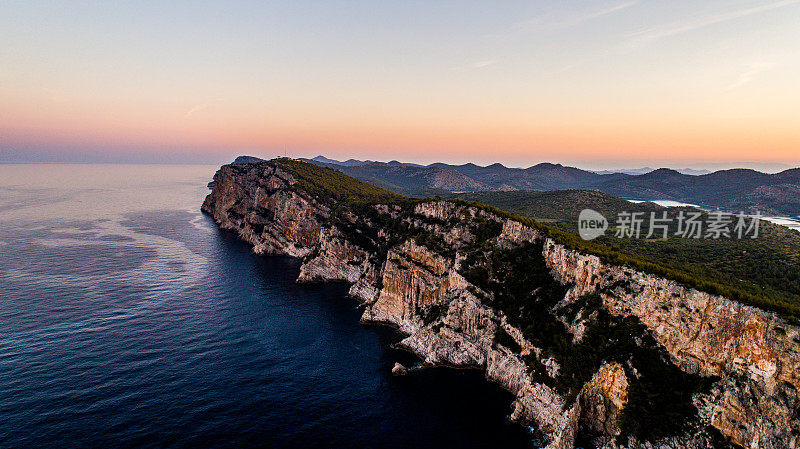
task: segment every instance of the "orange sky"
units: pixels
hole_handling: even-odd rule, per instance
[[[682,164],[747,161],[800,164],[800,1],[676,2],[668,8],[639,1],[600,2],[514,3],[495,8],[479,1],[466,7],[386,4],[372,9],[299,8],[288,2],[192,12],[180,3],[167,6],[122,6],[66,11],[40,6],[18,6],[0,20],[0,36],[13,50],[0,54],[0,159],[36,160],[61,154],[68,160],[71,152],[139,154],[142,160],[166,152],[206,160],[247,152],[270,156],[288,149],[294,155],[417,161],[501,162],[526,166],[546,160],[557,162],[669,163]]]

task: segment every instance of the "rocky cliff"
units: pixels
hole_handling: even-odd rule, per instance
[[[391,324],[404,336],[398,345],[417,354],[425,364],[476,368],[516,395],[510,418],[529,426],[549,448],[596,447],[705,447],[800,448],[800,330],[763,311],[624,267],[610,266],[593,256],[571,251],[529,227],[480,207],[450,202],[355,202],[343,196],[312,192],[299,162],[274,161],[222,166],[202,207],[221,227],[235,232],[261,254],[281,254],[303,258],[299,282],[343,281],[351,284],[350,294],[364,305],[363,322]]]

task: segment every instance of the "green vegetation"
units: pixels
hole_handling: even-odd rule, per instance
[[[523,191],[501,192],[481,192],[457,195],[452,201],[489,210],[501,216],[518,220],[541,231],[566,247],[599,256],[607,263],[627,266],[680,282],[688,286],[777,312],[794,323],[800,323],[800,233],[762,221],[758,239],[685,239],[672,236],[666,239],[619,239],[608,236],[587,242],[577,235],[577,217],[581,209],[591,208],[605,215],[613,226],[617,214],[622,211],[645,212],[645,216],[665,209],[650,203],[635,204],[600,192],[579,190],[544,192]],[[263,163],[278,166],[298,179],[297,187],[315,196],[332,207],[335,213],[344,209],[360,214],[367,214],[387,230],[390,242],[378,244],[386,239],[366,236],[362,238],[384,247],[416,235],[419,243],[448,254],[450,250],[438,236],[412,231],[399,219],[387,219],[385,214],[378,214],[370,205],[378,203],[396,205],[407,211],[420,201],[351,177],[333,169],[290,159],[276,159]],[[499,229],[488,227],[485,235],[478,232],[478,243],[499,233]]]
[[[672,236],[666,239],[619,239],[608,236],[587,242],[577,235],[577,217],[581,209],[591,208],[603,214],[613,224],[618,213],[622,211],[645,212],[645,216],[665,209],[650,203],[634,204],[601,192],[580,190],[544,192],[523,191],[501,192],[481,192],[457,195],[452,201],[489,210],[503,217],[515,219],[541,231],[566,247],[599,256],[607,263],[627,266],[677,281],[691,287],[777,312],[794,323],[800,323],[800,233],[762,221],[758,239],[685,239]],[[263,163],[278,166],[298,179],[297,187],[313,195],[333,208],[335,213],[345,210],[368,215],[386,229],[390,236],[389,241],[372,236],[363,236],[364,244],[368,241],[385,249],[409,237],[417,236],[417,242],[448,254],[450,250],[439,237],[419,231],[412,232],[401,219],[389,219],[386,214],[379,214],[370,206],[377,203],[399,205],[406,212],[420,201],[351,177],[333,169],[290,159],[277,159]],[[498,234],[500,229],[490,226],[484,230],[476,229],[479,243]]]
[[[546,222],[560,229],[577,233],[577,218],[581,210],[588,208],[598,211],[606,217],[613,223],[613,219],[620,211],[642,211],[646,212],[663,210],[662,208],[651,203],[641,203],[635,204],[619,198],[598,191],[584,190],[561,190],[544,192],[528,191],[486,192],[476,192],[456,195],[455,198],[471,201],[476,201],[527,217],[534,218],[538,221]]]
[[[488,221],[488,222],[477,224],[472,226],[471,231],[475,236],[475,240],[474,244],[478,245],[498,236],[502,233],[503,226],[502,222]]]
[[[548,375],[541,361],[532,356],[526,358],[529,370],[536,380],[550,386],[565,396],[568,405],[573,403],[580,390],[605,362],[618,362],[625,370],[630,383],[628,401],[622,415],[623,440],[632,435],[644,440],[653,440],[685,431],[687,426],[698,425],[697,411],[691,400],[693,394],[707,390],[716,379],[687,374],[672,363],[667,352],[635,316],[617,317],[602,308],[599,294],[586,295],[559,312],[555,308],[569,286],[560,285],[551,275],[542,255],[542,242],[500,250],[487,244],[473,250],[464,263],[462,273],[470,282],[493,294],[493,305],[504,312],[510,323],[522,330],[525,337],[535,345],[543,349],[543,358],[554,358],[561,368],[555,378]],[[585,320],[586,328],[582,339],[574,344],[570,332],[556,314],[561,312],[568,323],[578,318]],[[521,349],[501,328],[495,336],[495,341],[515,350]]]
[[[454,257],[457,251],[451,246],[447,244],[441,234],[427,231],[425,230],[419,230],[413,238],[416,244],[427,248],[445,257]]]
[[[480,206],[484,203],[492,205],[497,212],[508,211],[504,215],[517,219],[544,232],[558,242],[570,248],[597,255],[608,263],[627,266],[677,281],[700,290],[723,296],[779,313],[795,324],[800,318],[800,233],[762,220],[758,239],[686,239],[673,236],[675,230],[674,224],[667,239],[622,239],[611,237],[613,230],[605,236],[592,241],[585,241],[577,235],[577,218],[581,209],[590,208],[602,213],[613,227],[617,214],[622,211],[644,212],[647,218],[650,212],[662,213],[665,209],[650,203],[635,204],[600,192],[572,190],[549,192],[484,192],[459,195],[457,202],[467,199],[480,201],[467,203]],[[649,220],[642,225],[646,232]],[[679,210],[671,209],[673,215]]]
[[[399,194],[411,197],[419,198],[441,196],[448,196],[452,194],[451,191],[434,188],[412,188],[399,186],[382,179],[367,177],[359,177],[359,179],[368,183]]]
[[[366,203],[382,203],[393,204],[413,202],[419,201],[351,177],[333,169],[290,159],[275,159],[262,163],[276,166],[293,175],[298,181],[296,187],[327,203],[361,204]]]

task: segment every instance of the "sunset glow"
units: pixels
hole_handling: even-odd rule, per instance
[[[0,140],[0,160],[22,161],[123,160],[162,160],[165,154],[191,161],[223,161],[243,151],[267,156],[288,152],[298,156],[356,157],[383,160],[500,162],[525,166],[545,161],[603,165],[652,163],[761,162],[800,165],[800,1],[619,2],[605,2],[451,2],[433,5],[428,2],[328,2],[302,7],[296,2],[187,3],[63,6],[33,2],[5,4],[0,15]]]

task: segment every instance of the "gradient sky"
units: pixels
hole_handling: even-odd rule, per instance
[[[525,167],[546,160],[595,167],[651,165],[694,166],[748,162],[800,166],[800,0],[756,1],[413,1],[72,2],[0,1],[0,160],[51,161],[176,161],[220,162],[242,153],[270,156],[288,151],[290,155],[413,161],[496,162]]]

